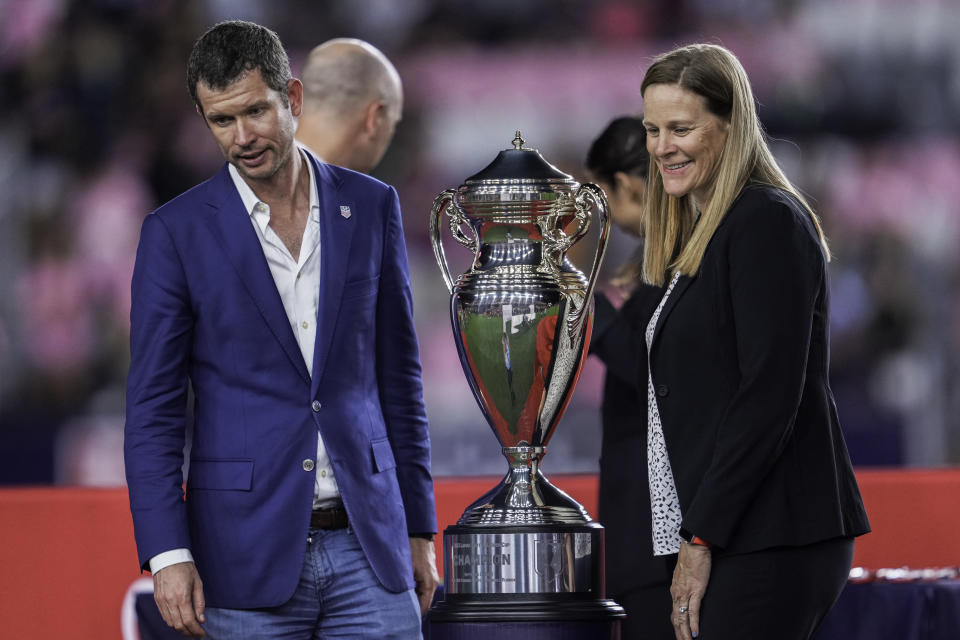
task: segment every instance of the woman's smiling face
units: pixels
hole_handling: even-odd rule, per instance
[[[728,123],[708,110],[705,98],[676,84],[658,84],[649,85],[643,95],[644,109],[644,122],[647,132],[647,147],[661,174],[665,192],[676,198],[691,194],[698,208],[704,207],[712,192],[719,164],[719,160],[727,135]]]

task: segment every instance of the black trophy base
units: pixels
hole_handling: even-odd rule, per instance
[[[610,599],[587,599],[558,594],[552,594],[545,596],[518,595],[506,596],[448,596],[434,605],[428,613],[424,625],[424,640],[487,640],[491,638],[502,640],[619,640],[621,621],[625,616],[623,608]]]

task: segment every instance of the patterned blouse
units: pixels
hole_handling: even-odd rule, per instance
[[[651,509],[653,552],[656,557],[679,552],[681,541],[679,533],[682,517],[677,491],[664,437],[648,356],[648,383],[647,387],[648,401],[647,464]],[[673,277],[660,302],[647,326],[645,334],[647,349],[649,354],[655,328],[663,308],[679,278],[679,271]]]

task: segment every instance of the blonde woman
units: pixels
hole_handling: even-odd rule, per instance
[[[639,370],[647,388],[648,470],[654,555],[679,554],[671,586],[673,627],[678,640],[776,637],[780,640],[810,638],[843,588],[852,559],[854,537],[870,529],[840,428],[829,383],[829,250],[816,215],[779,168],[764,139],[746,72],[733,54],[720,46],[699,44],[676,49],[657,58],[646,72],[641,87],[650,164],[642,273],[645,282],[666,288],[645,329],[648,357]]]

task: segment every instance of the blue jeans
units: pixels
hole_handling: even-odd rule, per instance
[[[397,593],[387,591],[376,578],[352,530],[348,528],[336,530],[310,530],[301,578],[293,597],[283,605],[274,608],[247,610],[207,608],[204,627],[210,640],[252,640],[256,639],[323,640],[335,638],[417,640],[421,639],[421,621],[418,600],[413,590]]]

